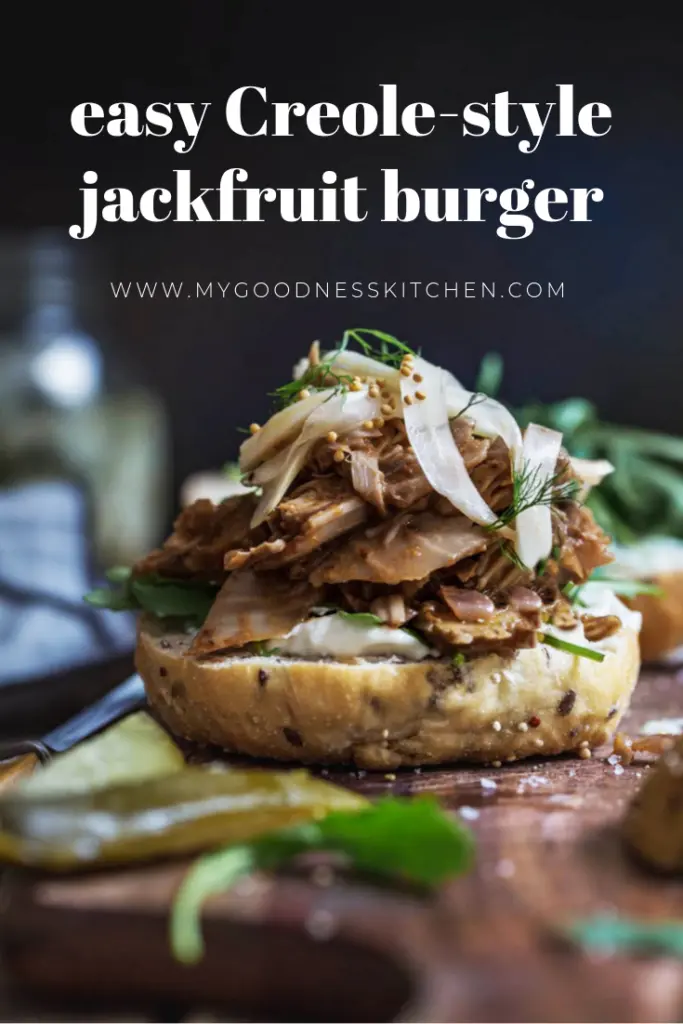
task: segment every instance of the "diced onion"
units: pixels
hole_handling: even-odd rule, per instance
[[[451,432],[446,394],[448,378],[444,371],[418,356],[414,361],[414,370],[423,379],[417,387],[412,378],[400,376],[402,403],[408,438],[424,473],[434,490],[449,499],[456,508],[474,522],[485,525],[495,522],[496,516],[480,495],[473,483]],[[417,389],[426,396],[423,401],[415,398]]]
[[[277,466],[278,472],[264,485],[263,494],[251,522],[252,527],[259,525],[279,503],[306,462],[312,447],[318,440],[332,430],[342,434],[349,432],[363,422],[379,416],[381,399],[370,398],[366,388],[356,392],[345,392],[328,395],[328,399],[314,409],[306,420],[299,437],[291,444],[286,453],[281,453],[274,458],[279,460]]]
[[[515,521],[516,530],[515,549],[520,560],[530,569],[535,569],[539,561],[549,556],[552,549],[552,521],[550,504],[538,503],[520,512]],[[532,423],[526,429],[523,441],[523,471],[527,478],[533,480],[534,490],[548,486],[556,474],[557,461],[560,453],[562,434],[554,430]]]

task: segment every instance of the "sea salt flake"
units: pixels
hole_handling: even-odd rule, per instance
[[[475,808],[470,806],[461,806],[458,810],[459,815],[466,820],[475,820],[480,817],[480,812]]]
[[[613,773],[616,777],[624,773],[624,767],[618,764],[614,766]]]
[[[481,788],[485,790],[492,791],[497,788],[497,784],[494,780],[486,778],[482,778],[480,781]]]
[[[516,870],[515,865],[510,859],[503,859],[497,863],[495,871],[496,875],[502,878],[510,878],[514,876]]]
[[[329,939],[334,933],[337,926],[334,917],[329,911],[323,909],[313,910],[306,920],[304,925],[307,932],[316,940],[323,941]]]

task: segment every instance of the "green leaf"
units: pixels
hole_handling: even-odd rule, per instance
[[[242,482],[242,473],[238,462],[228,462],[223,465],[222,469],[222,473],[230,480],[238,483]]]
[[[210,896],[227,890],[240,878],[252,872],[256,867],[254,852],[250,846],[245,844],[227,848],[200,858],[188,871],[176,895],[170,922],[170,941],[175,957],[184,964],[193,964],[201,959],[204,949],[200,926],[200,914],[202,906]]]
[[[652,921],[597,915],[591,918],[574,922],[565,929],[569,937],[588,951],[608,953],[656,953],[683,959],[683,920]]]
[[[482,360],[479,369],[474,390],[476,393],[483,393],[488,396],[494,398],[497,394],[500,388],[502,381],[504,365],[502,356],[496,352],[492,352],[485,355]]]
[[[137,610],[139,607],[134,598],[127,591],[103,588],[97,588],[84,595],[84,601],[94,607],[102,609],[107,609],[115,611]]]
[[[191,619],[199,623],[204,621],[214,601],[218,588],[214,586],[207,586],[140,577],[132,580],[130,586],[132,592],[141,608],[161,618],[174,617]]]
[[[385,621],[373,614],[368,612],[350,612],[339,609],[336,613],[343,618],[353,622],[359,625],[368,625],[366,626],[378,625],[382,626],[386,625]]]
[[[582,657],[598,662],[604,661],[605,654],[594,649],[575,644],[547,633],[539,634],[541,641],[550,646],[574,655]]]
[[[262,836],[247,844],[232,846],[203,857],[190,869],[180,888],[172,910],[171,939],[174,956],[186,963],[196,962],[204,952],[199,921],[202,906],[207,898],[230,887],[238,878],[255,869],[271,870],[303,852],[315,850],[335,851],[346,855],[354,867],[377,876],[405,880],[432,888],[470,869],[474,859],[474,843],[471,833],[454,818],[443,811],[435,798],[425,796],[412,799],[388,797],[367,808],[350,811],[333,811],[319,821],[311,821]]]
[[[160,618],[172,617],[186,620],[188,624],[194,627],[203,623],[219,589],[218,585],[166,578],[155,574],[133,577],[129,568],[116,567],[107,574],[109,579],[121,584],[110,589],[98,588],[85,595],[83,600],[95,607],[117,611],[130,610],[145,610]]]
[[[347,855],[356,867],[380,875],[388,875],[430,887],[438,886],[452,876],[463,873],[473,865],[474,846],[471,834],[453,817],[444,812],[434,797],[423,796],[407,800],[394,797],[386,798],[367,808],[355,812],[333,811],[318,823],[324,848],[338,851]]]
[[[388,333],[372,329],[357,328],[345,330],[344,335],[344,341],[348,342],[348,338],[354,340],[366,355],[395,368],[400,366],[403,356],[408,354],[413,356],[417,354],[407,345]],[[379,341],[379,347],[375,346],[363,336],[368,336]]]
[[[466,660],[464,653],[459,651],[455,653],[452,657],[451,662],[454,667],[461,667],[465,664]]]
[[[118,583],[122,583],[126,582],[130,579],[132,572],[131,566],[113,566],[105,572],[105,577],[109,582]]]

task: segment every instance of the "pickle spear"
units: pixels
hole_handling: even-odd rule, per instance
[[[305,771],[229,770],[221,773],[198,767],[186,767],[163,777],[79,793],[23,794],[11,792],[0,800],[0,859],[23,866],[54,871],[70,871],[113,866],[191,853],[228,843],[240,842],[296,823],[324,817],[329,811],[359,809],[368,805],[366,798],[311,776]]]
[[[185,760],[181,751],[164,729],[147,712],[139,711],[127,717],[98,735],[77,745],[65,753],[58,755],[44,767],[38,769],[30,776],[16,784],[13,793],[23,796],[41,796],[86,793],[120,784],[164,776],[184,768]]]

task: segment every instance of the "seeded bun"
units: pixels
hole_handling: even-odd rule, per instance
[[[641,653],[643,661],[656,662],[663,660],[683,644],[683,571],[652,574],[648,580],[662,591],[661,596],[653,594],[642,594],[624,601],[629,607],[641,613],[643,621],[640,637]]]
[[[414,662],[373,658],[344,662],[323,659],[318,661],[272,656],[236,656],[201,660],[186,655],[191,639],[187,634],[166,632],[154,619],[140,619],[136,661],[151,707],[172,733],[190,740],[257,757],[309,763],[354,764],[360,768],[384,770],[401,767],[462,761],[485,763],[599,747],[610,739],[629,703],[640,665],[637,632],[628,624],[600,643],[605,659],[599,663],[543,645],[505,657],[495,654],[476,657],[459,667],[447,659]]]
[[[623,598],[624,603],[642,615],[642,626],[640,636],[641,656],[643,661],[656,662],[664,660],[683,644],[683,540],[667,537],[652,537],[628,547],[615,548],[615,561],[610,567],[610,574],[651,584],[660,590],[660,594],[641,594],[629,599]]]

